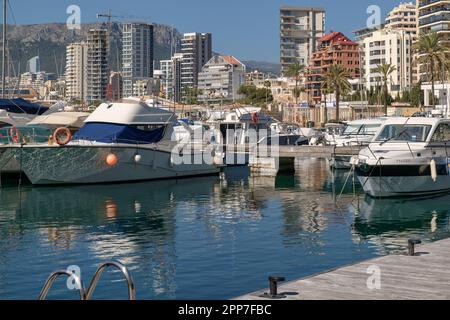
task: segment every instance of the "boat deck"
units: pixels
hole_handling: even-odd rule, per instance
[[[343,267],[327,272],[279,285],[278,292],[287,294],[283,300],[378,300],[423,299],[427,300],[436,299],[450,300],[450,238],[421,246],[416,246],[416,255],[412,256],[404,255],[390,255]],[[269,290],[265,289],[236,298],[238,300],[261,300],[260,295]],[[377,274],[379,274],[379,286],[377,286]]]

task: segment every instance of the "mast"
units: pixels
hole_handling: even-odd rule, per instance
[[[2,54],[2,98],[5,98],[5,92],[6,72],[6,64],[5,66],[6,60],[6,16],[7,4],[7,0],[3,0],[3,33]]]

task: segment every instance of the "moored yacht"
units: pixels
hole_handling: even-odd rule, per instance
[[[372,140],[384,122],[388,118],[374,118],[372,119],[364,119],[351,121],[347,123],[344,130],[338,135],[334,136],[334,140],[332,144],[339,147],[349,146],[350,147],[359,147],[368,145]],[[330,167],[338,169],[346,169],[351,167],[350,163],[351,155],[340,155],[329,159]]]
[[[428,118],[393,118],[386,121],[372,142],[355,157],[351,160],[356,167],[356,172],[365,192],[371,196],[376,197],[417,196],[450,191],[450,159],[449,155],[450,149],[450,119]]]
[[[101,104],[86,120],[84,126],[71,137],[69,130],[64,128],[57,129],[49,143],[31,144],[18,144],[5,146],[21,164],[21,169],[30,181],[34,184],[78,184],[124,182],[214,174],[220,171],[215,154],[214,146],[204,147],[205,146],[179,145],[176,141],[172,141],[173,126],[177,124],[175,113],[152,107],[144,103],[135,101],[125,101],[121,103]]]

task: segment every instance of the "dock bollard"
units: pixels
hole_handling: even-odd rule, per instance
[[[269,276],[269,293],[264,293],[261,297],[272,299],[281,299],[286,297],[286,296],[282,294],[278,294],[278,282],[280,282],[285,281],[285,277],[277,276]]]
[[[409,239],[408,242],[408,255],[410,256],[414,256],[415,254],[415,245],[420,244],[421,244],[421,240],[419,239]]]

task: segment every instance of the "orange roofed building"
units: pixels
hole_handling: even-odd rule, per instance
[[[360,74],[359,46],[340,32],[332,32],[318,39],[318,46],[317,50],[312,56],[310,60],[310,64],[307,70],[307,74],[306,91],[308,92],[310,101],[317,103],[321,101],[321,85],[327,72],[331,66],[336,64],[341,65],[349,71],[352,78],[358,78]]]

